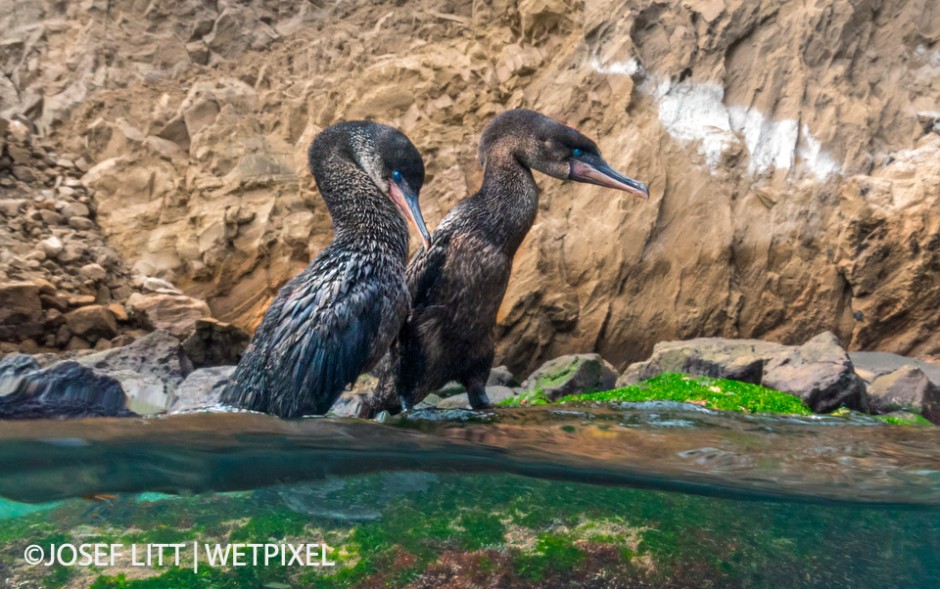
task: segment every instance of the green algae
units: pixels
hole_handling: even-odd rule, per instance
[[[757,385],[724,379],[691,376],[679,373],[664,373],[639,384],[604,392],[573,395],[559,399],[559,403],[612,402],[639,402],[656,400],[690,402],[718,410],[752,413],[796,414],[804,415],[813,413],[799,398],[792,395]]]
[[[206,495],[146,503],[122,499],[111,505],[94,506],[90,517],[88,501],[70,501],[49,511],[25,515],[0,544],[0,565],[21,580],[27,574],[41,575],[41,586],[89,586],[95,589],[149,589],[159,587],[315,587],[327,589],[354,587],[398,587],[447,573],[442,558],[461,567],[477,586],[560,587],[599,571],[615,586],[791,586],[795,577],[820,587],[836,572],[845,587],[921,587],[940,572],[933,555],[940,549],[940,513],[734,501],[670,493],[546,481],[501,475],[441,475],[427,488],[390,499],[376,521],[354,522],[301,514],[288,508],[276,494],[266,490],[238,496]],[[211,567],[201,563],[198,575],[184,567],[147,570],[145,579],[115,571],[16,569],[25,544],[41,541],[57,543],[88,537],[106,539],[129,535],[123,529],[148,525],[157,520],[162,526],[161,539],[176,531],[174,542],[191,535],[195,521],[200,542],[326,541],[334,549],[330,558],[338,564],[330,570],[281,567]],[[387,480],[370,474],[335,492],[352,502],[363,493],[378,494]],[[821,546],[839,546],[839,551],[820,550]]]
[[[552,389],[565,383],[572,375],[576,374],[587,361],[582,358],[574,358],[572,361],[559,368],[556,372],[540,375],[536,380],[536,388],[543,389]],[[590,363],[589,369],[593,371],[594,380],[596,380],[600,373],[600,366],[595,363]]]
[[[897,412],[893,414],[879,415],[872,415],[875,419],[890,425],[913,426],[933,426],[933,423],[917,413],[911,412]]]
[[[621,402],[670,401],[692,403],[718,410],[751,413],[762,413],[806,415],[813,413],[799,398],[792,395],[757,385],[724,379],[691,376],[679,373],[664,373],[638,384],[608,391],[583,393],[564,397],[558,400],[558,404],[576,404]],[[515,397],[504,400],[500,405],[507,406],[530,405],[542,405],[552,403],[540,388]]]
[[[537,540],[533,551],[521,554],[515,558],[515,566],[520,576],[536,581],[541,581],[548,575],[552,573],[562,573],[574,570],[585,560],[585,553],[576,546],[571,536],[547,533],[539,536]]]

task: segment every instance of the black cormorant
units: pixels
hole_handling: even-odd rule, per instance
[[[308,164],[333,221],[334,240],[297,276],[288,282],[273,300],[222,397],[222,403],[288,418],[326,413],[346,386],[377,363],[397,336],[408,313],[410,299],[405,277],[409,238],[406,219],[416,226],[427,248],[431,242],[417,201],[424,179],[424,166],[419,152],[404,134],[388,126],[357,120],[331,126],[315,137],[308,152]]]
[[[613,170],[602,157],[596,144],[578,131],[532,110],[516,109],[497,116],[484,128],[478,153],[485,172],[480,191],[462,200],[446,215],[433,233],[433,245],[420,250],[410,262],[406,272],[413,307],[396,343],[380,368],[380,385],[361,413],[369,416],[383,409],[408,409],[448,381],[456,380],[466,388],[471,406],[478,409],[490,405],[484,388],[494,359],[494,329],[497,313],[508,285],[513,257],[535,219],[539,194],[531,169],[562,180],[568,179],[623,190],[647,199],[648,187]]]

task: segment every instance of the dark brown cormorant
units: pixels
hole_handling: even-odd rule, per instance
[[[482,186],[478,193],[462,200],[444,218],[433,233],[433,245],[418,252],[409,263],[406,273],[412,302],[411,313],[380,371],[380,384],[362,414],[373,414],[382,409],[408,409],[448,381],[456,380],[466,388],[472,408],[485,408],[490,403],[484,390],[494,357],[494,334],[497,312],[508,285],[513,257],[535,219],[539,193],[532,174],[533,169],[562,180],[569,179],[626,191],[647,199],[648,187],[611,169],[601,155],[595,143],[577,131],[535,111],[519,109],[498,115],[483,131],[478,155],[485,172]]]
[[[406,218],[417,227],[426,246],[431,242],[418,205],[418,193],[425,179],[421,155],[405,135],[390,127],[370,122],[357,121],[337,124],[321,132],[312,142],[307,161],[333,221],[334,239],[303,272],[283,286],[270,306],[223,395],[222,403],[288,418],[327,413],[346,385],[377,364],[397,335],[407,315],[410,299],[404,276],[409,240]]]

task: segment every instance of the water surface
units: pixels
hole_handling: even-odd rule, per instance
[[[884,425],[864,417],[774,417],[727,414],[689,405],[656,402],[587,408],[531,407],[480,413],[459,410],[419,412],[383,423],[327,418],[286,421],[248,413],[203,413],[160,418],[4,423],[0,437],[0,526],[0,577],[50,586],[103,587],[133,586],[320,587],[649,587],[936,587],[940,581],[940,428]],[[96,539],[126,543],[153,542],[155,537],[167,542],[246,542],[323,541],[332,547],[337,567],[316,570],[293,567],[204,567],[196,577],[187,566],[124,570],[26,566],[22,548],[36,541]],[[114,494],[102,503],[75,498]]]

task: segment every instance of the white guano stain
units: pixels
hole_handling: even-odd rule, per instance
[[[632,59],[622,62],[612,62],[606,65],[602,64],[598,58],[594,57],[590,62],[591,68],[598,73],[609,75],[620,75],[633,76],[641,72],[642,68],[636,60]]]
[[[791,177],[809,175],[822,182],[841,169],[806,127],[793,119],[770,119],[757,109],[738,106],[727,106],[724,102],[724,87],[713,83],[669,82],[647,73],[646,80],[638,87],[657,100],[659,120],[672,138],[686,144],[692,144],[703,157],[708,168],[713,172],[718,169],[723,153],[731,146],[742,145],[748,152],[748,171],[753,175],[767,174],[775,170],[788,170]],[[590,67],[597,73],[608,75],[634,75],[642,71],[642,67],[634,60],[603,65],[596,57],[590,61]]]

